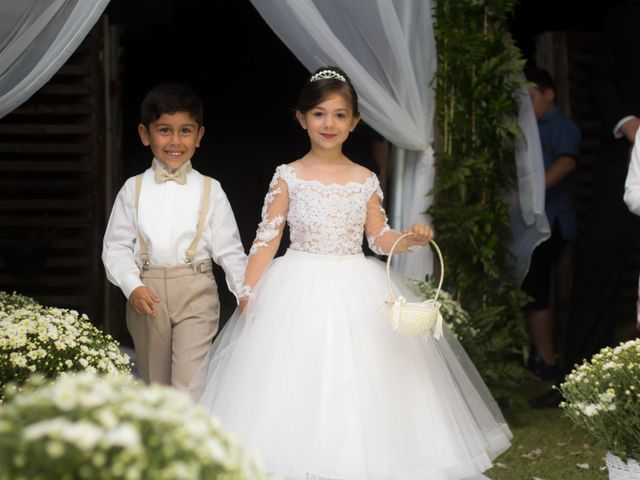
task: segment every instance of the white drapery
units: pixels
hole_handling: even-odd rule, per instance
[[[27,100],[50,79],[76,49],[96,22],[108,4],[110,0],[3,0],[0,4],[0,119]]]
[[[529,269],[531,255],[535,247],[550,236],[550,229],[545,211],[545,173],[539,131],[537,122],[529,94],[526,90],[516,92],[515,97],[519,107],[518,123],[523,134],[524,140],[519,140],[516,144],[516,154],[517,184],[514,189],[507,197],[507,202],[509,209],[512,238],[509,247],[511,253],[510,264],[516,280],[521,282]]]
[[[253,5],[272,29],[309,71],[332,64],[343,68],[349,75],[359,95],[361,115],[366,122],[395,146],[394,181],[391,221],[393,228],[405,227],[416,221],[430,222],[424,213],[433,201],[428,194],[434,184],[433,127],[435,107],[434,90],[430,87],[437,61],[432,22],[432,2],[428,0],[352,0],[345,2],[318,0],[252,0]],[[536,121],[528,98],[519,98],[521,107],[519,122],[526,139],[518,144],[516,159],[518,174],[517,191],[509,196],[513,238],[509,247],[515,258],[512,264],[515,277],[521,279],[528,268],[531,250],[549,234],[544,209],[543,165]],[[397,257],[396,268],[408,277],[422,278],[432,270],[432,253],[426,249],[421,252]]]

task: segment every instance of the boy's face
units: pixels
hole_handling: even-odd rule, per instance
[[[176,169],[191,159],[204,134],[204,127],[198,125],[196,121],[186,112],[177,112],[173,114],[164,114],[150,124],[148,130],[142,123],[137,127],[142,142],[145,146],[149,146],[155,158],[161,162],[169,169]]]
[[[538,120],[546,113],[550,112],[555,107],[555,92],[551,87],[544,90],[534,87],[528,88],[532,102],[535,115]]]

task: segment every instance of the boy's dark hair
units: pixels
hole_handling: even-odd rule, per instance
[[[309,111],[328,97],[336,93],[344,96],[350,104],[354,116],[359,116],[358,103],[358,99],[357,94],[350,80],[344,71],[338,67],[330,66],[326,66],[318,69],[311,75],[299,94],[296,110],[303,114]],[[324,71],[328,71],[333,73],[318,79],[312,80],[315,75]],[[336,78],[334,74],[341,76],[344,80]],[[327,78],[333,76],[335,78]]]
[[[147,93],[141,105],[140,112],[140,122],[148,129],[150,124],[164,114],[174,114],[178,112],[183,112],[189,114],[197,123],[199,127],[203,125],[203,107],[200,99],[196,92],[188,85],[177,82],[161,83],[156,86]]]
[[[548,89],[552,89],[556,93],[556,86],[552,76],[547,70],[540,68],[531,68],[525,71],[525,76],[528,81],[534,83],[536,88],[542,92]]]

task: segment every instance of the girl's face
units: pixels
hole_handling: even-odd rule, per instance
[[[177,169],[192,158],[204,134],[204,127],[199,126],[196,121],[187,112],[178,112],[174,114],[163,114],[156,120],[150,123],[148,131],[144,125],[140,124],[138,128],[141,141],[145,146],[149,146],[156,159],[163,163],[168,169]]]
[[[301,125],[307,132],[311,141],[312,149],[331,150],[341,150],[342,145],[357,125],[359,118],[354,116],[349,103],[342,94],[333,94],[304,114],[297,112],[296,116]]]

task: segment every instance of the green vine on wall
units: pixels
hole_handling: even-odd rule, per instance
[[[438,60],[438,71],[435,79],[437,114],[441,137],[436,156],[437,181],[433,191],[434,203],[429,212],[436,226],[440,243],[445,246],[447,268],[446,287],[471,315],[471,321],[479,332],[473,343],[464,345],[482,375],[496,396],[507,398],[527,374],[523,366],[523,359],[528,342],[521,310],[526,298],[509,272],[507,242],[510,237],[508,210],[502,193],[513,187],[516,177],[514,156],[515,141],[521,134],[517,121],[518,107],[513,93],[525,85],[523,73],[524,61],[507,28],[507,17],[514,7],[515,0],[437,0],[435,26]]]

